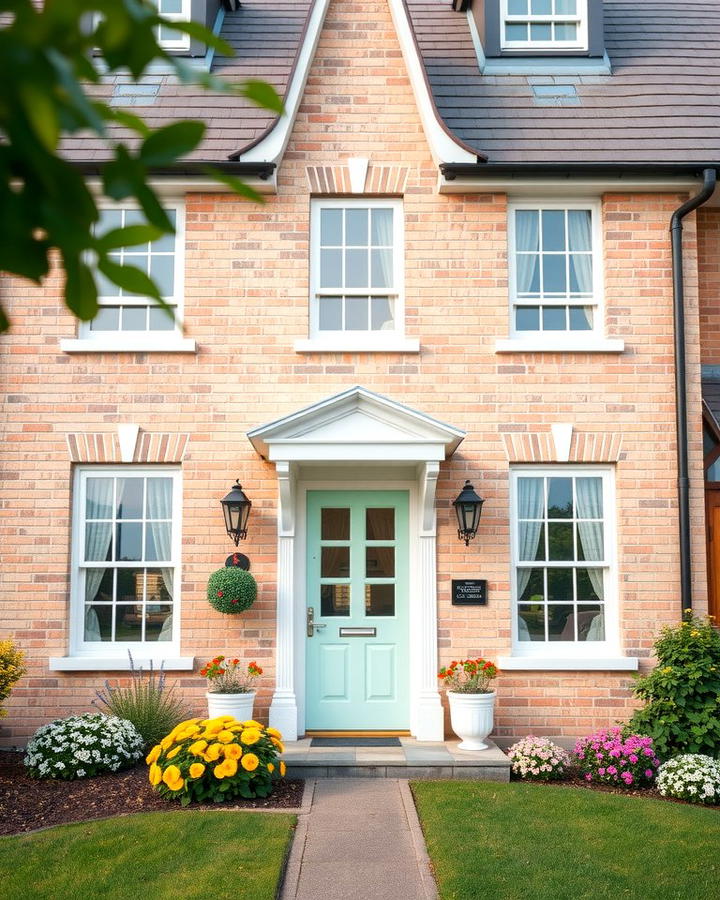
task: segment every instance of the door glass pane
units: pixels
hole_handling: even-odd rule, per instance
[[[323,508],[321,511],[321,540],[350,540],[350,510],[346,508]]]
[[[365,611],[367,616],[393,616],[395,613],[395,586],[391,584],[366,584],[365,589]]]
[[[342,578],[349,577],[350,573],[350,549],[348,545],[343,547],[323,547],[321,551],[321,577],[326,578]]]
[[[394,577],[395,573],[394,547],[372,547],[366,547],[366,577],[389,578]]]
[[[394,521],[394,509],[368,508],[366,511],[366,540],[394,540],[395,536]]]
[[[350,586],[345,584],[337,584],[335,585],[320,585],[321,611],[321,616],[325,617],[342,616],[350,616]]]
[[[548,639],[551,641],[575,641],[575,620],[574,609],[572,605],[548,605]]]

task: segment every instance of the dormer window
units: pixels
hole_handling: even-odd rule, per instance
[[[584,51],[588,50],[587,5],[586,0],[501,0],[502,29],[501,46],[502,50],[519,50],[523,51],[544,50],[569,50]]]
[[[160,16],[170,21],[189,22],[191,18],[191,0],[154,0]],[[190,36],[179,31],[174,30],[165,26],[160,26],[158,30],[158,42],[165,50],[183,52],[190,51]]]

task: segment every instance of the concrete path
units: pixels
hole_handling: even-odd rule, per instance
[[[324,778],[306,782],[306,791],[311,791],[309,811],[300,814],[280,900],[420,900],[435,900],[437,895],[422,834],[407,781],[388,778]]]

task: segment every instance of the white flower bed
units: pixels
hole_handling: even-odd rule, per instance
[[[570,758],[568,753],[548,738],[529,735],[509,748],[508,755],[512,762],[512,771],[524,779],[547,780],[555,780],[563,777],[570,763]]]
[[[709,756],[698,754],[683,754],[672,759],[660,766],[657,775],[657,785],[661,795],[701,803],[720,803],[720,763]]]
[[[143,740],[130,721],[100,714],[86,714],[57,720],[39,728],[28,743],[24,760],[28,772],[32,777],[71,779],[88,777],[107,772],[111,772],[131,766],[142,756]]]

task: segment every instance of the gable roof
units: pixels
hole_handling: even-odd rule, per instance
[[[194,162],[223,162],[235,157],[258,142],[273,129],[278,120],[276,114],[256,106],[244,98],[209,92],[196,85],[182,85],[173,73],[149,71],[142,81],[143,93],[135,91],[129,76],[117,75],[87,89],[90,95],[138,112],[151,128],[161,127],[181,118],[197,118],[206,121],[207,131],[202,144],[184,159]],[[236,51],[234,57],[212,56],[211,73],[238,85],[249,79],[261,79],[271,83],[283,99],[287,94],[316,0],[243,0],[242,6],[235,12],[225,12],[219,35]],[[63,142],[62,155],[74,161],[87,163],[109,159],[110,154],[104,142],[92,135],[73,135]],[[127,140],[131,135],[116,125],[109,128],[110,137]]]
[[[605,0],[605,42],[612,68],[612,75],[556,76],[482,75],[466,15],[452,10],[450,0],[404,0],[431,93],[442,122],[458,140],[488,158],[488,164],[595,163],[704,163],[720,159],[720,19],[717,0]],[[574,86],[576,96],[553,105],[536,97],[532,86],[554,84]]]
[[[451,456],[465,437],[464,431],[360,386],[356,386],[250,431],[247,436],[255,449],[266,460],[348,460],[419,461],[433,459],[440,461]]]

